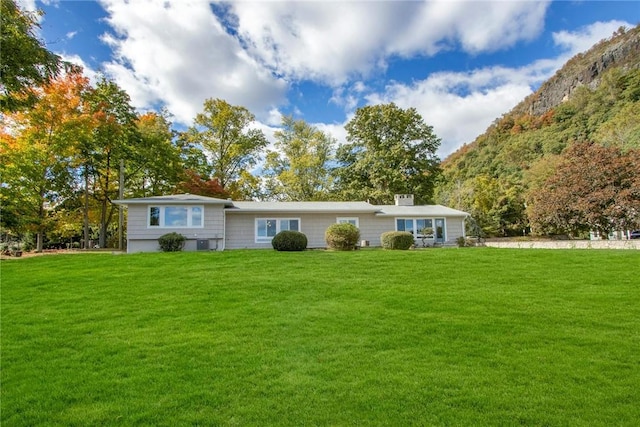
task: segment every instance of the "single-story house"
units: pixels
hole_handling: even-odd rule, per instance
[[[271,248],[271,239],[281,230],[294,230],[302,232],[307,236],[309,248],[326,248],[324,233],[332,223],[350,222],[359,228],[363,245],[379,246],[381,234],[388,231],[409,231],[415,236],[416,244],[453,244],[458,237],[465,236],[465,220],[469,215],[465,212],[438,205],[413,205],[413,195],[395,195],[395,205],[375,205],[365,202],[243,202],[187,194],[118,200],[114,202],[128,208],[127,251],[132,252],[159,251],[158,238],[168,232],[178,232],[187,238],[185,250],[216,250],[250,248]],[[423,230],[432,231],[427,235],[422,235]]]

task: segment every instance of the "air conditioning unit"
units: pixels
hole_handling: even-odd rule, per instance
[[[198,239],[197,242],[197,250],[208,250],[210,249],[209,244],[209,240],[207,239]]]

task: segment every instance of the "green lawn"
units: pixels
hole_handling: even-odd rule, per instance
[[[304,252],[246,251],[124,255],[84,254],[1,261],[1,426],[65,425],[467,425],[637,425],[640,414],[640,251],[510,250],[472,248],[411,251]]]

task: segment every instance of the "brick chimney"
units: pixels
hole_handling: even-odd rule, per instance
[[[414,195],[412,194],[396,194],[395,196],[394,194],[395,205],[398,206],[413,206],[414,204]]]

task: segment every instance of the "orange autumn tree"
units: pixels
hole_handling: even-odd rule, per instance
[[[22,112],[10,113],[3,117],[0,147],[2,158],[2,200],[15,209],[14,216],[21,219],[13,226],[19,226],[20,231],[30,231],[36,234],[36,251],[42,251],[43,247],[44,234],[52,225],[52,209],[68,197],[72,188],[75,155],[78,144],[83,138],[87,138],[92,130],[92,119],[83,100],[86,92],[90,91],[89,80],[77,72],[61,76],[39,88],[33,88],[37,98],[32,108]]]
[[[176,191],[180,193],[188,193],[207,197],[222,198],[227,199],[231,194],[224,189],[217,178],[204,179],[197,173],[192,170],[187,170],[185,174],[186,175],[185,180],[179,183],[176,187]]]

